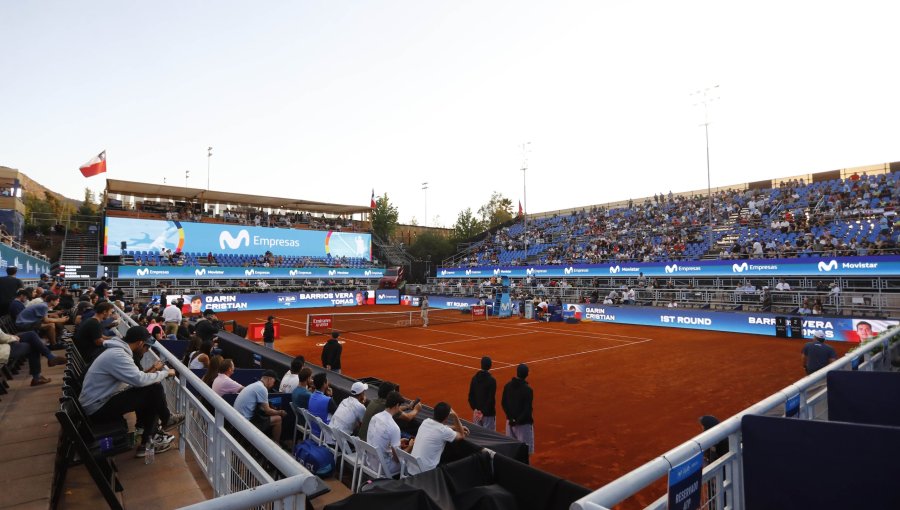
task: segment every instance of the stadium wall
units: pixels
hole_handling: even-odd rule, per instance
[[[231,267],[223,266],[190,267],[176,266],[136,266],[129,265],[118,267],[118,279],[228,279],[267,278],[304,279],[338,278],[380,279],[384,274],[385,268],[330,268],[326,267],[304,268]]]

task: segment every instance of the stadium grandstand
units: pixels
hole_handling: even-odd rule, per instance
[[[179,508],[228,510],[242,508],[469,508],[597,510],[611,508],[899,508],[895,491],[874,489],[869,474],[884,482],[896,464],[900,419],[896,414],[900,283],[900,162],[732,185],[711,191],[674,193],[521,217],[477,237],[420,281],[390,283],[389,269],[411,259],[400,242],[375,238],[371,208],[108,179],[97,226],[67,229],[59,262],[28,252],[15,234],[0,244],[0,265],[15,269],[0,286],[13,290],[4,306],[34,320],[0,317],[0,441],[4,470],[26,473],[9,477],[8,506],[64,508]],[[98,412],[91,395],[112,395],[113,382],[98,390],[97,374],[115,350],[125,346],[144,374],[121,380],[164,409],[129,401],[118,413]],[[470,378],[496,374],[496,427],[476,425],[491,412],[474,408]],[[534,406],[512,417],[515,390],[534,386]],[[846,481],[848,469],[868,473],[864,484]],[[831,353],[813,367],[810,344]],[[537,434],[503,433],[524,425]]]

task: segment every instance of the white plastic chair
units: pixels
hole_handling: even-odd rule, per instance
[[[381,478],[385,476],[387,471],[382,462],[382,457],[374,446],[359,438],[354,436],[353,439],[357,454],[359,466],[359,470],[357,480],[355,484],[355,492],[360,492],[363,474],[367,475],[373,479]],[[370,462],[374,467],[369,467]]]
[[[401,480],[402,479],[413,475],[409,473],[409,467],[414,466],[415,474],[421,473],[422,470],[417,458],[402,449],[396,448],[394,451],[398,458],[401,466],[400,475]]]
[[[318,416],[314,416],[315,421],[321,432],[322,438],[322,445],[333,452],[335,464],[336,463],[339,452],[335,444],[333,428]]]
[[[300,412],[304,418],[306,423],[309,428],[308,438],[312,439],[317,445],[322,445],[324,442],[324,437],[323,439],[324,431],[320,426],[319,430],[319,434],[313,434],[313,430],[311,426],[316,421],[317,417],[311,414],[307,409],[303,408],[299,408]]]
[[[292,401],[290,406],[294,414],[295,420],[295,425],[293,435],[293,443],[296,447],[298,432],[300,432],[301,436],[301,441],[305,440],[311,433],[311,429],[303,414],[301,413],[301,409],[296,406]]]
[[[333,428],[333,431],[336,443],[335,443],[341,457],[338,480],[342,482],[345,461],[353,465],[353,470],[351,480],[351,491],[355,493],[355,486],[357,474],[360,463],[360,457],[354,449],[354,438],[337,428]]]

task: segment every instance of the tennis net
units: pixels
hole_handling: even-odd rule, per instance
[[[306,329],[306,335],[329,334],[333,331],[346,332],[363,331],[424,326],[424,319],[420,308],[415,310],[400,312],[337,313],[311,314],[307,316]],[[470,310],[429,308],[427,313],[429,326],[480,320],[487,320],[488,314],[485,306],[472,306]]]

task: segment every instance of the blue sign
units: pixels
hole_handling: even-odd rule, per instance
[[[107,255],[121,255],[121,242],[126,242],[128,250],[158,253],[164,248],[177,252],[184,252],[244,255],[261,255],[267,251],[283,256],[326,257],[353,257],[371,260],[371,235],[366,233],[304,230],[288,228],[253,227],[211,223],[202,223],[111,217],[106,217],[103,252]]]
[[[800,395],[798,394],[790,397],[786,400],[785,409],[785,417],[795,417],[799,415],[800,399]]]
[[[21,279],[38,279],[42,273],[50,274],[50,263],[36,257],[27,254],[4,244],[0,242],[0,267],[4,268],[14,266],[18,268],[16,276]]]
[[[399,290],[395,289],[380,289],[375,291],[375,304],[400,305],[400,299]]]
[[[847,276],[887,276],[900,275],[900,256],[876,256],[869,257],[794,258],[790,259],[768,259],[733,261],[727,260],[679,261],[644,263],[625,263],[589,265],[585,264],[542,266],[483,266],[467,268],[440,268],[437,273],[437,278],[487,278],[498,276],[523,278],[530,275],[535,277],[572,278],[595,277],[637,277],[642,273],[648,277],[677,277],[682,276],[713,277],[740,276],[754,277],[787,276],[820,276],[824,277]]]
[[[356,306],[362,302],[362,291],[322,291],[320,292],[288,293],[221,294],[198,295],[191,298],[191,309],[198,308],[204,310],[209,309],[219,312],[263,310],[341,306]],[[203,301],[198,307],[192,302],[198,299]]]
[[[460,297],[452,297],[428,295],[429,308],[441,308],[464,309],[468,309],[479,304],[480,299],[476,298]]]
[[[703,452],[698,452],[695,456],[671,468],[668,477],[668,510],[696,510],[700,509],[703,459]]]
[[[218,266],[196,267],[170,266],[119,266],[118,278],[123,279],[246,279],[251,278],[258,279],[263,278],[306,279],[328,279],[332,278],[343,279],[349,278],[360,279],[380,279],[384,274],[384,268],[276,268],[254,267],[226,267]]]
[[[695,329],[774,336],[776,317],[785,314],[763,313],[736,313],[690,309],[668,308],[616,306],[596,304],[565,304],[564,310],[585,321],[602,322]],[[812,338],[815,330],[822,330],[828,340],[854,342],[859,342],[859,337],[856,327],[861,320],[847,317],[839,318],[816,316],[801,317],[803,338]],[[866,320],[875,334],[879,334],[900,323],[896,320]]]

